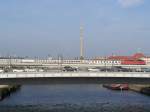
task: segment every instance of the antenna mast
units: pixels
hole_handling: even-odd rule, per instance
[[[83,25],[80,25],[80,59],[83,60],[84,59],[84,55],[83,51],[84,53],[83,48],[84,50],[83,45],[83,32],[84,28],[83,30]]]

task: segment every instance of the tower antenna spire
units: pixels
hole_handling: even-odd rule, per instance
[[[84,31],[83,24],[80,24],[80,59],[83,60],[84,58],[84,51],[83,48],[84,50],[83,45],[83,36],[84,38],[83,31]]]

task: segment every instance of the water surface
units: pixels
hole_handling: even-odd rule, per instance
[[[1,102],[0,103],[0,112],[150,112],[150,97],[137,93],[130,91],[112,91],[104,88],[100,85],[91,85],[83,84],[81,85],[49,85],[41,86],[43,85],[35,86],[22,86],[20,90],[12,95]]]

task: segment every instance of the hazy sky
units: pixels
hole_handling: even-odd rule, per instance
[[[76,57],[80,55],[79,46],[79,31],[80,23],[84,24],[84,45],[86,58],[87,57],[104,55],[119,54],[126,55],[131,54],[135,52],[139,49],[146,54],[150,54],[150,0],[0,0],[0,55],[14,54],[22,56],[24,55],[33,56],[46,56],[49,54],[52,56],[56,56],[57,54],[61,54],[65,57]]]

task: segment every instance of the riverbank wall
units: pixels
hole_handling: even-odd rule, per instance
[[[19,88],[20,90],[20,86],[18,85],[11,85],[13,86],[9,85],[0,85],[0,101],[1,101],[8,96],[10,96],[10,94],[18,90]]]
[[[129,84],[129,89],[136,92],[142,93],[148,95],[150,95],[150,84],[148,85],[143,85],[131,84],[130,86]]]

